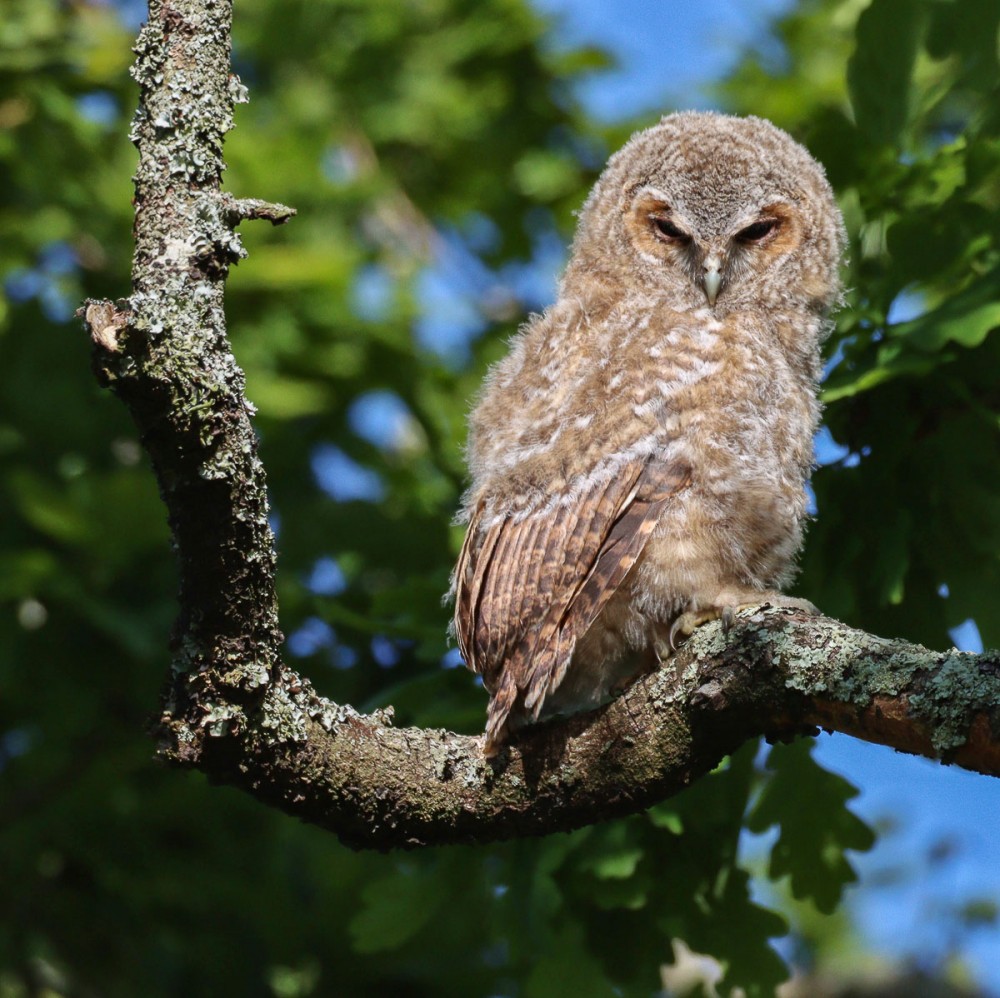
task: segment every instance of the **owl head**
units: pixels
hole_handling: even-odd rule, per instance
[[[845,242],[843,221],[822,167],[791,137],[766,120],[687,111],[664,117],[658,125],[634,135],[611,159],[582,210],[571,261],[564,279],[563,292],[585,295],[589,285],[643,294],[682,310],[710,307],[718,316],[750,307],[803,308],[825,314],[840,295],[839,266]]]

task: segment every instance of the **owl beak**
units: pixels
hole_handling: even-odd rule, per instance
[[[719,256],[713,253],[704,259],[703,266],[703,287],[710,306],[714,306],[717,297],[722,283],[722,262]]]

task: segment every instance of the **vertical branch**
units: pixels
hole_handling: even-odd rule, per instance
[[[244,218],[265,217],[278,224],[294,212],[258,201],[238,201],[221,193],[223,135],[232,127],[233,104],[246,100],[244,88],[230,70],[231,0],[151,0],[149,21],[140,32],[132,74],[141,92],[130,136],[140,153],[135,179],[135,247],[130,298],[117,304],[89,301],[84,315],[94,341],[96,373],[126,402],[152,460],[180,560],[180,613],[173,633],[173,668],[160,729],[162,751],[175,758],[198,758],[204,733],[220,735],[242,728],[246,708],[258,700],[279,668],[280,635],[273,580],[275,559],[263,474],[244,390],[244,379],[227,342],[223,298],[228,267],[246,255],[234,228]]]

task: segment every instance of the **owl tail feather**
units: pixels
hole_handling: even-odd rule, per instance
[[[508,671],[504,676],[499,687],[492,693],[489,704],[485,735],[484,754],[487,758],[495,756],[507,739],[509,731],[507,722],[509,715],[517,700],[519,692],[512,676]]]

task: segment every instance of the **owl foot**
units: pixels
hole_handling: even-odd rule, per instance
[[[812,616],[818,616],[822,612],[810,601],[803,598],[792,597],[779,593],[767,593],[755,600],[741,604],[737,609],[742,609],[757,606],[769,606],[773,608],[786,609],[802,612]]]
[[[805,599],[787,596],[776,593],[753,593],[750,599],[695,611],[687,611],[674,620],[669,633],[667,655],[677,651],[680,643],[691,635],[698,626],[717,619],[721,620],[724,632],[728,634],[735,620],[738,610],[767,606],[798,611],[813,615],[819,615],[820,611],[814,604]],[[654,646],[658,658],[663,661],[659,642]]]
[[[671,653],[676,652],[681,642],[693,634],[696,628],[701,625],[717,619],[722,618],[724,627],[727,631],[732,622],[733,609],[729,607],[712,607],[697,611],[688,611],[682,614],[673,621],[669,633],[668,642]]]

